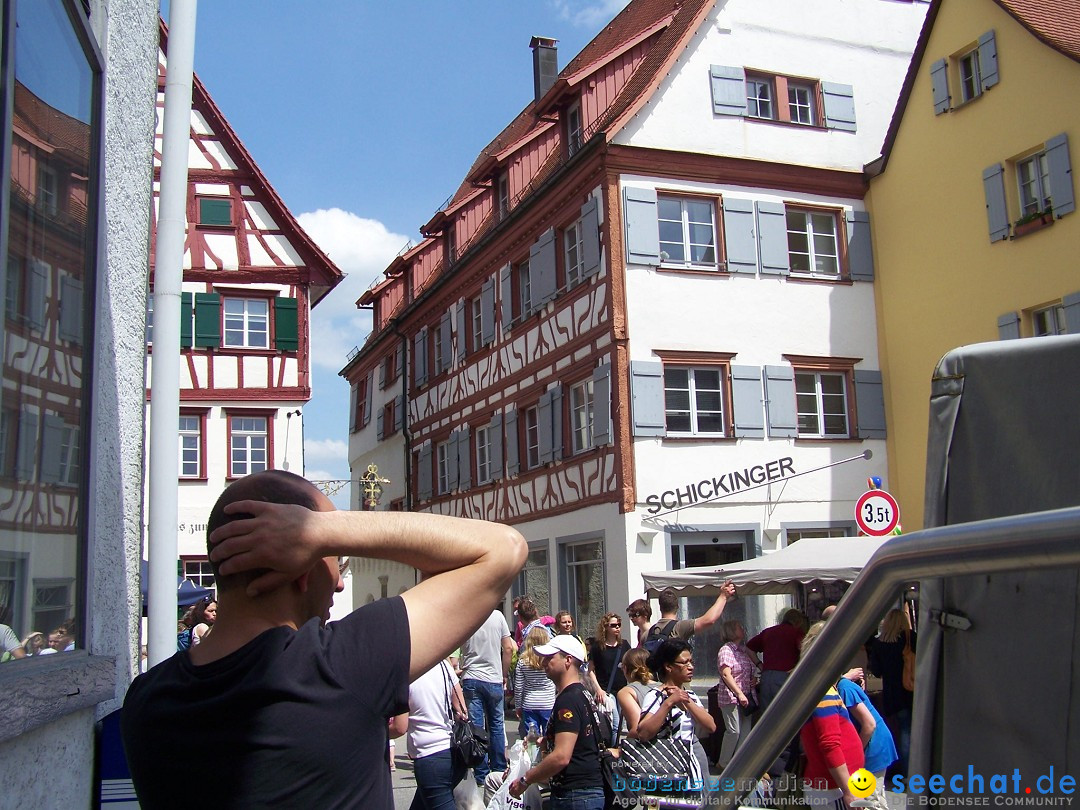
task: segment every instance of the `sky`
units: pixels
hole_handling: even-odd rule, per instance
[[[304,411],[305,464],[308,479],[348,479],[348,385],[339,375],[353,346],[360,346],[370,332],[370,312],[355,309],[355,302],[410,241],[419,242],[419,230],[455,191],[478,154],[533,98],[531,36],[557,38],[560,70],[627,4],[628,0],[319,0],[203,0],[198,6],[194,70],[259,167],[302,226],[348,277],[312,311],[313,398]],[[334,499],[338,507],[348,507],[347,489]],[[162,0],[162,15],[168,23],[168,1]]]

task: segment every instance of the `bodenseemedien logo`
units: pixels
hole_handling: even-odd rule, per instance
[[[858,798],[865,798],[874,793],[877,784],[873,773],[864,768],[861,768],[850,775],[848,782],[851,793]]]

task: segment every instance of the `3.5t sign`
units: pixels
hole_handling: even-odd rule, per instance
[[[889,492],[879,489],[875,489],[866,492],[858,499],[855,511],[856,524],[868,536],[885,536],[891,534],[896,528],[899,523],[899,507],[895,498]]]

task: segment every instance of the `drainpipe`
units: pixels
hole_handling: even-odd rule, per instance
[[[402,435],[404,443],[404,472],[405,482],[404,511],[413,511],[414,505],[412,500],[411,481],[411,434],[409,430],[408,411],[407,407],[408,399],[408,371],[411,367],[409,353],[409,342],[407,338],[400,330],[400,326],[397,320],[392,320],[393,332],[401,339],[402,349],[402,368],[400,369],[402,398]]]
[[[186,217],[188,155],[197,0],[172,0],[170,7],[167,63],[154,287],[155,341],[152,364],[149,455],[148,587],[148,666],[158,664],[176,653],[178,530],[178,432],[180,353],[180,323]]]

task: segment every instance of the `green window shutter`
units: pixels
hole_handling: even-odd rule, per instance
[[[275,348],[286,351],[297,351],[299,347],[298,334],[298,303],[297,298],[277,297],[274,302],[275,328]]]
[[[183,291],[182,295],[180,324],[181,332],[180,338],[182,348],[188,348],[192,347],[192,331],[193,297],[191,293]]]
[[[202,225],[219,226],[233,226],[232,215],[232,200],[227,198],[200,198],[198,223]]]
[[[199,347],[219,347],[221,342],[220,307],[220,295],[216,293],[196,293],[194,297],[195,327],[194,346]]]

